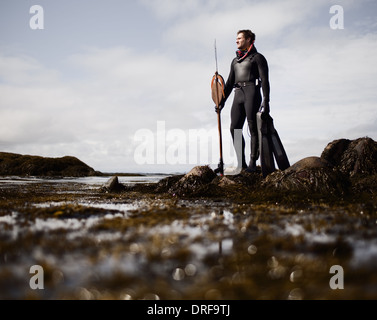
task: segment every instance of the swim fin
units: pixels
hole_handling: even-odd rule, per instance
[[[262,113],[258,112],[256,116],[257,122],[258,133],[259,145],[260,157],[260,161],[262,172],[263,177],[265,177],[269,174],[275,171],[275,166],[273,154],[272,141],[271,136],[268,131],[269,128],[267,119],[264,119],[264,115],[262,118]]]
[[[277,131],[274,126],[273,119],[271,116],[268,116],[267,120],[266,118],[268,128],[268,132],[271,137],[272,146],[272,150],[277,164],[280,170],[284,170],[291,166],[290,165],[290,164],[284,148]]]

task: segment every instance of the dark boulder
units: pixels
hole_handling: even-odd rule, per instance
[[[307,157],[300,160],[285,170],[286,172],[290,172],[294,171],[296,172],[302,170],[308,170],[316,168],[329,168],[334,166],[331,163],[325,159],[319,157],[313,156],[309,157]]]
[[[119,182],[118,176],[112,176],[102,187],[102,191],[107,192],[119,192],[125,190],[125,186],[120,183]]]
[[[321,158],[324,159],[329,162],[334,166],[339,166],[344,152],[348,147],[351,142],[351,140],[347,139],[339,139],[331,142],[326,146],[321,155]]]
[[[186,196],[198,196],[207,193],[210,187],[210,183],[217,177],[216,173],[207,165],[205,166],[197,166],[193,168],[190,172],[181,177],[170,186],[168,192],[173,195]]]
[[[162,179],[156,184],[155,191],[159,193],[166,193],[185,175],[181,174],[183,175],[173,175]]]
[[[322,153],[321,157],[340,169],[340,171],[352,177],[359,175],[373,175],[377,174],[377,142],[368,137],[363,137],[352,141],[344,139],[336,140],[328,144]]]
[[[325,196],[330,195],[340,195],[347,191],[349,187],[349,181],[345,175],[331,165],[332,164],[323,158],[313,156],[305,158],[297,162],[284,171],[276,171],[265,178],[262,182],[261,186],[266,190],[277,192],[287,192],[299,194],[302,196],[317,194],[321,194]]]

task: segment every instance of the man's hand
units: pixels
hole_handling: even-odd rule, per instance
[[[264,114],[265,116],[269,114],[270,112],[270,108],[269,101],[265,99],[264,99],[260,107],[259,112],[261,112],[263,116]]]
[[[222,100],[219,105],[219,107],[215,106],[215,112],[217,113],[221,112],[221,111],[224,107],[225,104]]]

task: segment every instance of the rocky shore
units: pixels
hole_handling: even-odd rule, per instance
[[[177,299],[221,300],[226,299],[322,300],[327,299],[377,299],[377,203],[376,199],[377,143],[368,137],[354,140],[341,139],[329,143],[320,156],[302,159],[283,172],[278,170],[263,179],[261,172],[219,176],[207,165],[194,167],[188,174],[167,176],[154,183],[129,183],[114,174],[99,185],[89,183],[81,174],[95,175],[94,170],[75,160],[72,166],[29,166],[14,155],[2,155],[0,162],[2,175],[19,177],[2,177],[0,185],[0,299],[124,299],[128,300]],[[44,273],[44,289],[39,291],[30,287],[30,266],[42,266]],[[344,276],[342,289],[331,286],[332,266],[340,266]],[[68,173],[76,179],[62,179],[61,175]],[[47,159],[32,159],[40,163]],[[40,176],[29,177],[32,173]]]
[[[297,162],[284,171],[277,170],[263,179],[259,166],[254,174],[243,171],[233,175],[218,176],[208,165],[194,167],[187,175],[173,175],[161,180],[157,185],[126,187],[119,183],[116,175],[103,187],[103,191],[114,192],[130,191],[163,194],[173,197],[184,198],[223,198],[246,202],[260,203],[272,201],[304,201],[308,200],[333,201],[352,200],[357,201],[368,198],[374,201],[377,188],[377,142],[370,138],[366,137],[353,140],[341,139],[330,142],[319,156],[307,157]],[[0,153],[0,176],[73,177],[100,176],[105,174],[95,170],[76,158],[68,156],[60,158],[48,158],[8,153]]]
[[[161,180],[157,185],[147,189],[135,185],[134,190],[145,190],[156,193],[164,193],[173,197],[184,198],[222,198],[247,203],[259,203],[280,202],[293,204],[298,202],[305,203],[315,201],[335,203],[343,202],[356,202],[375,201],[377,189],[377,142],[370,138],[366,137],[354,140],[340,139],[329,143],[319,157],[315,156],[305,158],[297,162],[284,171],[277,170],[263,179],[259,166],[257,173],[248,173],[244,170],[235,175],[217,176],[209,166],[197,166],[185,175],[175,175]],[[127,189],[117,185],[113,188]]]

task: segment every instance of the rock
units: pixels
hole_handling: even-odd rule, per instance
[[[230,185],[235,185],[236,183],[235,181],[230,179],[229,177],[223,176],[221,177],[220,178],[218,184],[219,187],[229,186]]]
[[[188,196],[199,195],[207,191],[209,186],[213,179],[217,177],[216,173],[207,165],[205,166],[198,166],[194,167],[191,171],[182,177],[175,183],[171,187],[168,192],[173,195]]]
[[[339,168],[339,170],[351,177],[358,175],[372,175],[377,174],[377,142],[370,138],[365,137],[354,140],[340,139],[329,143],[321,154],[321,158],[327,160],[335,166]]]
[[[203,182],[211,182],[216,176],[215,172],[208,166],[197,166],[192,169],[181,179],[182,181],[187,180],[194,178],[198,178]]]
[[[345,152],[343,159],[342,164],[340,169],[346,171],[344,172],[349,172],[350,176],[361,175],[373,175],[377,174],[377,143],[369,138],[364,138],[353,141]]]
[[[326,160],[332,164],[333,166],[337,166],[340,165],[342,156],[344,152],[348,147],[351,142],[351,140],[345,139],[339,139],[331,142],[326,146],[321,155],[321,158]]]
[[[306,170],[316,168],[325,168],[332,167],[331,163],[325,159],[319,157],[313,156],[309,157],[307,157],[300,160],[284,171],[289,172],[295,171],[296,172],[302,170]]]
[[[169,176],[160,180],[157,184],[155,190],[157,192],[162,193],[167,192],[185,175],[172,175],[174,176]]]
[[[113,176],[106,182],[102,188],[104,192],[116,192],[121,191],[125,189],[125,187],[121,184],[119,182],[118,176]]]
[[[331,167],[309,167],[307,168],[303,168],[299,170],[279,171],[274,172],[267,176],[264,181],[262,181],[261,186],[268,192],[285,192],[287,193],[310,197],[314,195],[322,195],[324,198],[332,195],[343,195],[348,192],[350,184],[348,177],[340,172],[340,171]]]
[[[349,187],[349,180],[327,160],[319,157],[311,156],[313,157],[307,157],[299,161],[284,171],[277,171],[267,176],[261,185],[261,186],[267,190],[278,192],[286,192],[300,194],[301,196],[317,194],[330,195],[340,195],[348,191]]]

